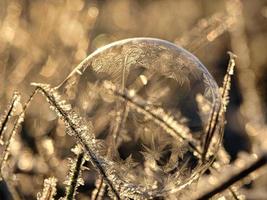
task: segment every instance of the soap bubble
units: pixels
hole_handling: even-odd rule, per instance
[[[116,171],[119,175],[132,184],[139,185],[157,190],[160,194],[177,191],[202,173],[206,165],[201,158],[207,127],[212,114],[219,112],[221,102],[218,86],[207,70],[196,57],[182,48],[166,41],[150,38],[133,38],[112,43],[97,50],[86,58],[57,88],[64,97],[81,116],[85,120],[92,122],[96,138],[103,141],[102,148],[106,150],[104,154],[109,159],[117,163],[120,168]],[[208,156],[215,155],[219,147],[223,129],[223,125],[219,124],[211,141]]]

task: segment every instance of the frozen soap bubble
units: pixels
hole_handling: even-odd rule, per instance
[[[115,42],[100,48],[86,58],[57,88],[64,97],[81,116],[86,121],[92,122],[96,138],[103,141],[101,148],[105,149],[104,156],[119,166],[116,173],[124,180],[131,184],[157,191],[156,193],[161,195],[178,191],[200,174],[205,165],[201,158],[203,151],[203,141],[205,140],[207,127],[212,114],[218,112],[221,104],[219,89],[216,83],[207,70],[196,57],[182,48],[163,40],[148,38],[134,38]],[[223,125],[219,125],[215,131],[208,152],[208,156],[214,155],[220,143]]]

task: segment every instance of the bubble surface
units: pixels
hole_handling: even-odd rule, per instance
[[[212,113],[218,112],[221,104],[220,94],[217,84],[207,70],[196,57],[184,49],[166,41],[150,38],[133,38],[112,43],[97,50],[86,58],[57,88],[64,97],[81,116],[85,120],[92,122],[96,138],[102,141],[101,146],[104,156],[118,164],[117,174],[132,184],[155,190],[160,194],[178,191],[201,172],[204,164],[201,160],[202,145]],[[209,155],[211,156],[216,153],[220,142],[213,142]],[[222,125],[220,125],[213,138],[220,138],[222,133]]]

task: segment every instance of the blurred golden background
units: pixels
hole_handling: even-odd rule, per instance
[[[133,37],[154,37],[170,41],[187,49],[196,55],[209,70],[216,80],[221,86],[228,61],[227,51],[230,50],[238,56],[236,73],[234,77],[230,98],[230,104],[227,114],[227,124],[225,134],[225,146],[234,160],[241,150],[252,151],[258,140],[266,141],[265,135],[267,88],[267,0],[130,0],[12,0],[0,0],[0,111],[2,112],[15,90],[21,92],[24,102],[32,90],[30,82],[41,82],[55,85],[61,82],[72,70],[79,63],[97,48],[116,40]],[[20,186],[27,199],[34,198],[36,192],[42,185],[42,177],[29,178],[26,173],[41,173],[46,174],[49,170],[45,161],[41,162],[36,154],[35,140],[42,138],[42,147],[46,153],[45,157],[49,157],[58,149],[57,156],[47,160],[53,163],[49,168],[54,170],[59,163],[64,164],[58,175],[63,179],[67,172],[66,158],[69,154],[68,149],[73,143],[66,145],[67,140],[61,130],[53,139],[40,132],[24,131],[24,139],[17,139],[13,147],[14,152],[20,151],[16,158],[17,172],[22,179]],[[30,115],[23,126],[36,122],[29,117],[35,118]],[[267,185],[265,178],[265,184],[258,184],[259,189]],[[43,109],[46,117],[52,113]],[[86,185],[93,187],[93,180]],[[40,108],[38,104],[32,106],[36,109]],[[25,140],[20,145],[19,140]],[[37,111],[33,109],[29,113]],[[88,173],[89,178],[93,175]],[[36,187],[31,185],[36,183]]]

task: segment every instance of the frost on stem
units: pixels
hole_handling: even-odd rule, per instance
[[[106,191],[106,185],[103,179],[104,178],[98,178],[95,183],[96,188],[93,191],[91,197],[92,200],[100,200],[104,199],[105,189]]]
[[[233,53],[229,52],[227,53],[230,55],[230,59],[228,65],[226,74],[224,78],[223,86],[220,89],[222,104],[221,103],[220,108],[217,112],[214,108],[212,111],[206,131],[205,136],[203,143],[203,150],[202,159],[205,160],[207,155],[207,153],[213,149],[216,144],[222,140],[223,135],[219,135],[222,136],[219,138],[214,136],[219,134],[215,134],[217,130],[218,131],[221,131],[219,125],[220,124],[224,123],[224,114],[226,111],[227,106],[229,101],[229,93],[231,86],[231,76],[232,76],[234,72],[235,60],[234,60],[236,56]]]
[[[219,91],[216,83],[202,64],[192,55],[183,49],[168,42],[156,39],[146,38],[135,38],[116,42],[98,50],[83,61],[62,84],[55,88],[42,84],[34,84],[40,92],[44,94],[51,106],[65,123],[69,134],[74,135],[85,151],[108,187],[108,194],[117,199],[148,199],[166,196],[170,193],[178,193],[198,178],[211,164],[210,160],[201,160],[202,150],[201,142],[204,135],[203,130],[206,126],[212,109],[217,112],[220,104]],[[205,99],[211,105],[202,117],[198,111],[196,98],[197,94],[202,94]],[[64,95],[64,99],[68,100],[72,105],[67,104],[57,92]],[[132,144],[128,151],[123,150]],[[220,131],[215,133],[221,135]],[[95,138],[102,138],[101,141]],[[216,153],[216,148],[212,153]],[[98,195],[101,190],[97,190]]]
[[[99,144],[95,138],[91,122],[86,122],[77,114],[72,110],[70,105],[65,102],[55,90],[46,84],[41,84],[33,83],[32,85],[36,86],[39,91],[45,96],[50,104],[52,109],[55,110],[59,117],[64,121],[67,128],[68,133],[75,136],[78,142],[82,145],[90,160],[104,179],[116,199],[121,199],[121,197],[127,198],[140,199],[149,199],[156,195],[152,189],[145,188],[131,183],[126,180],[123,180],[119,175],[118,171],[120,168],[115,162],[111,161],[100,155],[102,150],[96,145]]]
[[[0,139],[2,142],[4,147],[2,152],[1,155],[0,166],[1,174],[9,155],[9,151],[10,145],[21,123],[23,122],[24,118],[24,110],[22,110],[22,107],[20,101],[20,96],[18,93],[14,93],[11,104],[10,105],[8,109],[6,110],[5,115],[1,122],[1,133],[2,133],[1,137],[3,138],[3,133],[5,130],[11,117],[15,115],[15,113],[18,115],[14,122],[14,124],[11,131],[4,142],[2,139]]]
[[[131,93],[132,92],[125,89],[122,91],[118,90],[111,82],[104,82],[103,87],[109,91],[116,96],[117,96],[123,100],[127,101],[130,107],[140,113],[146,116],[148,120],[149,119],[152,119],[153,122],[158,125],[164,130],[179,141],[183,141],[181,142],[187,141],[192,149],[197,153],[201,151],[196,147],[195,143],[196,143],[193,138],[188,127],[176,121],[173,116],[172,116],[165,111],[160,107],[155,107],[142,99],[142,98],[136,95],[132,95]]]
[[[65,182],[67,186],[65,200],[74,200],[77,193],[77,189],[79,186],[84,184],[84,182],[82,178],[82,173],[83,165],[85,160],[85,156],[83,151],[79,145],[76,145],[72,150],[76,156],[75,159],[71,159],[70,157],[70,170],[66,181]]]
[[[88,128],[88,123],[90,126],[92,125],[89,121],[85,124],[83,120],[77,115],[65,101],[62,101],[60,96],[55,90],[51,88],[47,85],[41,84],[34,84],[47,98],[52,107],[57,113],[64,121],[70,133],[76,137],[78,141],[83,147],[88,155],[91,161],[98,170],[104,179],[106,184],[108,185],[113,197],[118,199],[121,198],[146,199],[150,199],[154,197],[161,196],[160,194],[168,192],[176,192],[184,188],[189,185],[198,178],[198,174],[204,169],[204,165],[191,173],[190,178],[184,178],[185,184],[182,184],[178,181],[181,175],[182,170],[170,176],[167,176],[170,182],[166,183],[163,188],[155,188],[155,189],[143,186],[136,185],[131,183],[131,181],[124,179],[121,176],[119,171],[120,167],[117,163],[102,156],[100,152],[102,147],[97,146],[98,143],[94,136],[93,127],[89,127]]]
[[[37,194],[37,200],[54,200],[54,196],[56,195],[56,191],[57,179],[53,177],[51,177],[44,180],[44,182],[42,192]]]
[[[8,123],[10,119],[14,114],[14,113],[17,109],[18,106],[20,102],[20,96],[16,91],[13,95],[11,102],[7,109],[5,111],[3,117],[1,117],[0,122],[0,144],[3,143],[3,137],[5,136],[3,136],[6,129]]]
[[[208,176],[208,178],[205,182],[201,184],[200,190],[198,191],[198,195],[197,200],[203,200],[211,198],[214,196],[220,196],[220,193],[224,193],[222,192],[227,189],[234,184],[237,188],[243,185],[242,180],[246,179],[246,177],[251,176],[256,176],[251,174],[257,170],[261,168],[267,164],[267,155],[265,152],[258,156],[260,157],[253,155],[244,155],[243,158],[238,158],[232,165],[228,166],[224,166],[221,170],[222,173]],[[244,199],[246,198],[242,195],[238,195],[237,199]],[[242,164],[240,167],[240,163],[243,163],[243,167]],[[210,180],[208,179],[212,180],[214,181],[208,181]]]

